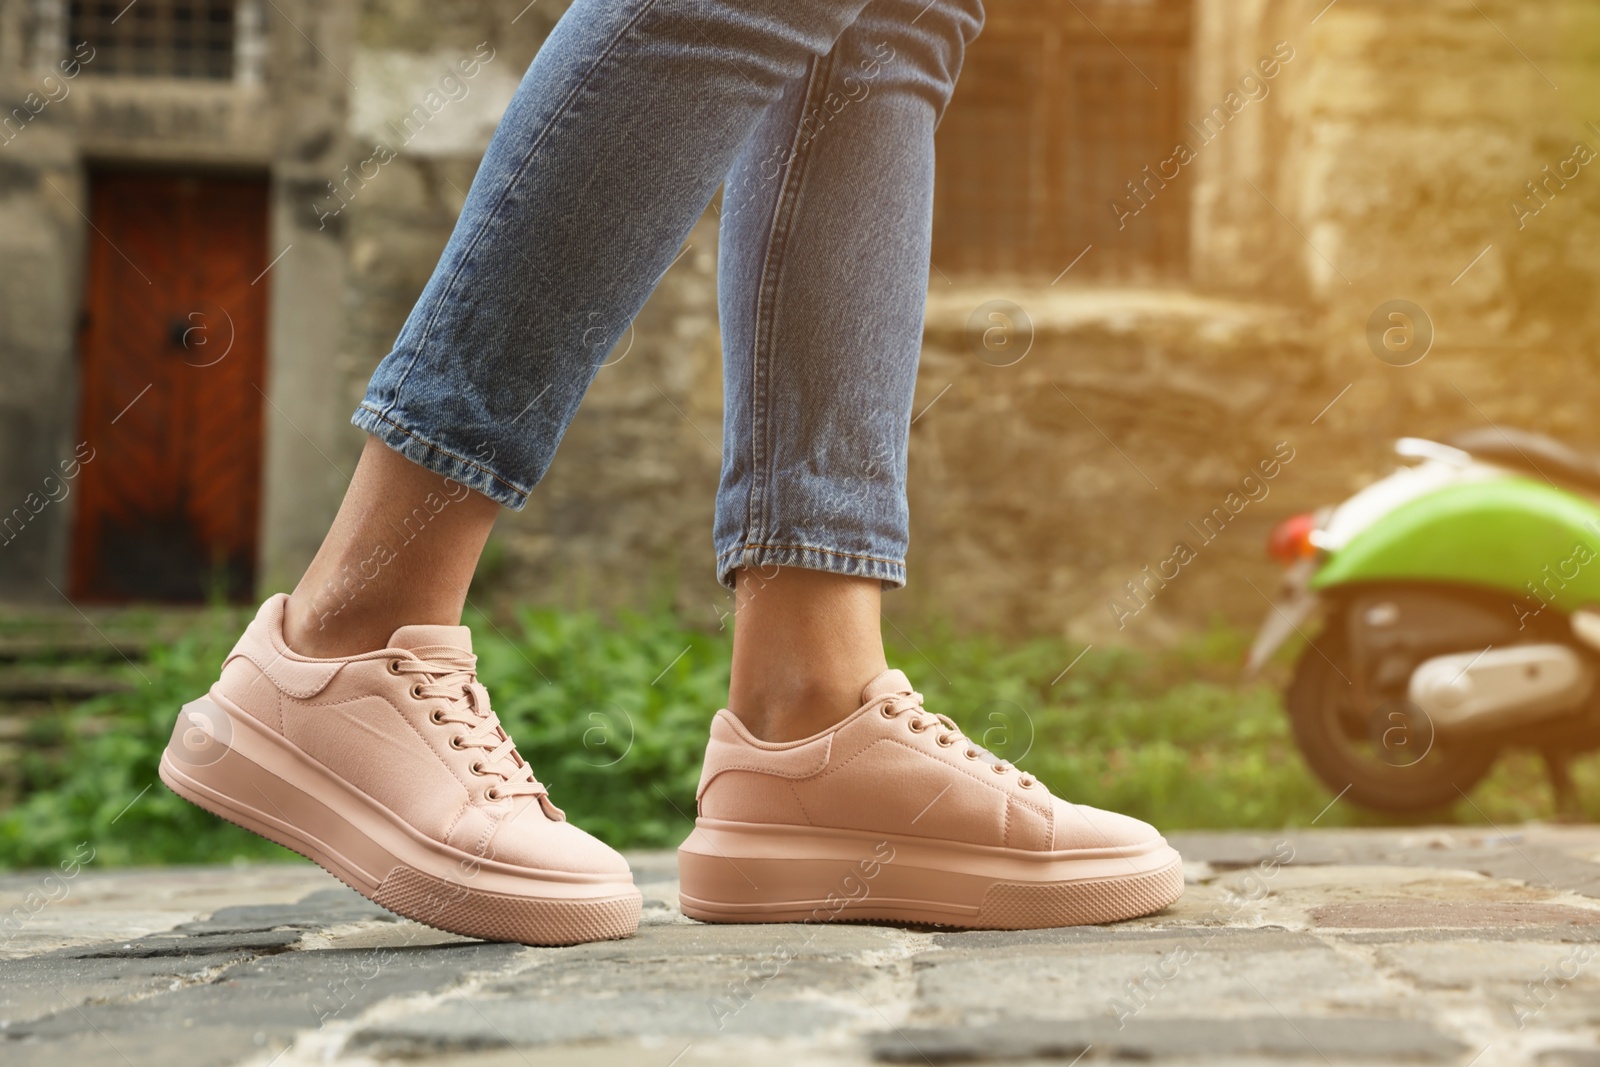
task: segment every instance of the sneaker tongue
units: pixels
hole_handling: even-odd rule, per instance
[[[886,695],[908,694],[914,691],[906,675],[898,669],[887,669],[866,684],[862,694],[863,705]]]
[[[471,654],[472,648],[470,628],[463,626],[427,625],[409,625],[401,627],[394,632],[388,643],[388,647],[405,649],[415,652],[424,648],[447,647]]]

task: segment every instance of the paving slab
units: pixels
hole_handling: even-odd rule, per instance
[[[1600,1067],[1600,830],[1536,825],[1482,832],[1452,828],[1175,834],[1186,859],[1186,895],[1166,912],[1124,924],[1039,931],[976,931],[854,923],[709,926],[680,914],[672,852],[631,855],[646,901],[640,934],[627,940],[549,949],[471,941],[402,920],[366,901],[307,863],[157,869],[0,874],[0,1063],[10,1067],[87,1066],[308,1067],[313,1064],[503,1067],[687,1067],[759,1063],[854,1067],[871,1063],[1152,1064],[1452,1064],[1461,1067]]]

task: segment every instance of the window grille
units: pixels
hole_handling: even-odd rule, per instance
[[[1024,274],[1054,279],[1090,246],[1094,248],[1072,268],[1073,279],[1152,281],[1184,276],[1187,267],[1189,191],[1194,179],[1186,167],[1171,181],[1150,181],[1143,168],[1157,169],[1186,135],[1191,0],[988,0],[988,26],[968,52],[958,87],[939,129],[933,264],[944,272]],[[1137,212],[1119,217],[1114,200]]]
[[[96,50],[93,62],[85,66],[86,74],[228,80],[234,78],[236,17],[233,0],[110,0],[75,0],[70,4],[69,41],[85,41]]]

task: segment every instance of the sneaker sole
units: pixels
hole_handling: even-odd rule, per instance
[[[1031,929],[1115,922],[1159,912],[1177,900],[1183,889],[1182,859],[1163,839],[1144,846],[1041,853],[912,837],[702,819],[679,850],[680,902],[684,915],[706,922],[737,923],[872,920],[984,929]]]
[[[394,814],[317,763],[299,749],[212,696],[185,704],[160,762],[160,778],[175,794],[207,811],[312,860],[355,891],[400,916],[444,931],[488,940],[537,945],[565,945],[630,936],[637,930],[643,897],[630,881],[552,871],[531,876],[526,869],[487,859],[426,838]]]

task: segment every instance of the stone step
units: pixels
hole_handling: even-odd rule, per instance
[[[249,619],[249,610],[182,607],[47,607],[19,607],[0,605],[0,664],[77,661],[114,663],[145,660],[153,646],[172,642],[201,628],[237,630]]]
[[[97,633],[86,627],[87,632],[38,632],[19,634],[0,634],[0,664],[41,662],[78,661],[121,663],[130,660],[137,662],[147,658],[150,648],[157,642],[150,636],[121,634],[112,636]]]
[[[29,665],[21,667],[0,668],[0,709],[0,715],[16,715],[17,705],[39,703],[52,704],[56,702],[73,703],[109,694],[126,692],[132,689],[132,684],[120,677],[101,671],[86,670],[81,667],[41,667]]]

